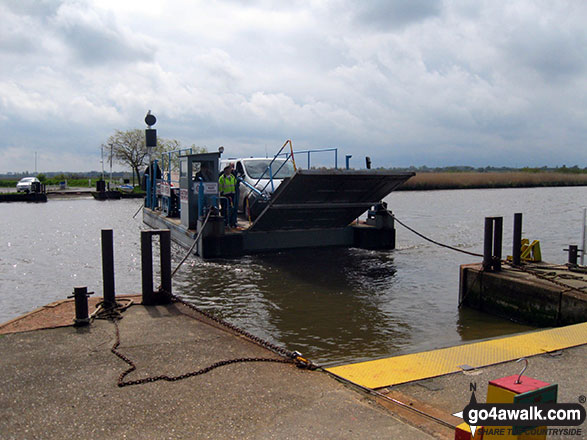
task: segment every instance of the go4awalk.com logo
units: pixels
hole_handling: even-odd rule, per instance
[[[537,435],[582,435],[582,429],[577,427],[583,424],[586,418],[586,410],[580,403],[478,403],[473,391],[468,405],[460,412],[452,415],[463,419],[469,425],[473,438],[479,427],[483,427],[484,438],[488,436],[514,436],[531,431]],[[567,427],[562,429],[557,427]]]

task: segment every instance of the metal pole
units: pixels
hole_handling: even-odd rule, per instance
[[[103,152],[103,145],[101,145],[101,157],[102,173],[102,180],[104,180],[104,169]]]
[[[586,235],[587,221],[587,208],[583,208],[583,213],[582,234],[581,245],[582,247],[580,255],[580,264],[584,266],[584,257],[587,252],[587,239]]]
[[[571,265],[575,266],[577,265],[578,247],[577,245],[569,245],[568,249],[565,249],[569,252],[568,259],[568,263]]]
[[[171,275],[172,271],[171,266],[171,247],[170,230],[162,230],[160,233],[160,256],[161,278],[161,291],[167,296],[171,295],[172,291],[172,279]]]
[[[347,155],[345,156],[346,162],[346,170],[349,170],[350,166],[350,160],[352,156],[353,155]]]
[[[73,293],[75,305],[75,310],[76,316],[74,320],[74,326],[78,327],[81,326],[85,326],[89,325],[90,321],[88,311],[88,296],[87,287],[74,287],[74,291]]]
[[[109,190],[113,189],[112,188],[112,163],[113,157],[112,159],[113,151],[113,144],[111,144],[110,147],[111,147],[110,156],[110,173]]]
[[[484,241],[483,264],[483,269],[487,271],[491,270],[492,266],[492,262],[493,232],[493,218],[489,217],[486,217],[484,227]]]
[[[493,268],[496,272],[501,270],[502,248],[503,226],[503,217],[494,217],[494,229],[493,252]]]
[[[115,292],[114,269],[113,242],[113,229],[102,229],[101,233],[102,251],[102,261],[103,283],[103,299],[106,309],[115,305]]]
[[[513,237],[513,241],[512,256],[514,265],[521,265],[521,251],[522,229],[522,213],[515,213],[514,216]]]
[[[142,304],[147,305],[152,305],[155,303],[154,299],[153,286],[152,248],[152,241],[151,243],[152,236],[151,231],[141,231],[141,264],[142,268],[141,272],[142,284]]]

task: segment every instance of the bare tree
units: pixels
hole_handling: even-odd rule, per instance
[[[133,184],[134,182],[134,175],[140,182],[141,168],[148,166],[148,153],[145,140],[145,131],[138,129],[124,131],[116,130],[102,146],[106,151],[110,160],[113,160],[120,164],[129,166],[133,172]],[[194,145],[187,147],[182,146],[181,142],[174,139],[170,140],[162,138],[158,138],[157,146],[153,152],[154,156],[162,152],[166,151],[191,148],[194,153],[201,152],[205,152],[206,148],[201,148]]]

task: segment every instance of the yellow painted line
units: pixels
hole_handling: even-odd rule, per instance
[[[461,371],[460,365],[466,364],[476,368],[549,352],[580,345],[587,344],[587,322],[578,324],[464,345],[424,352],[328,368],[327,371],[362,386],[370,388],[379,388],[438,376]]]

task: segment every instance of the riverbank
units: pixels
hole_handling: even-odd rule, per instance
[[[462,189],[509,188],[553,187],[576,186],[587,186],[587,173],[532,172],[523,172],[419,172],[395,190],[398,191]]]

